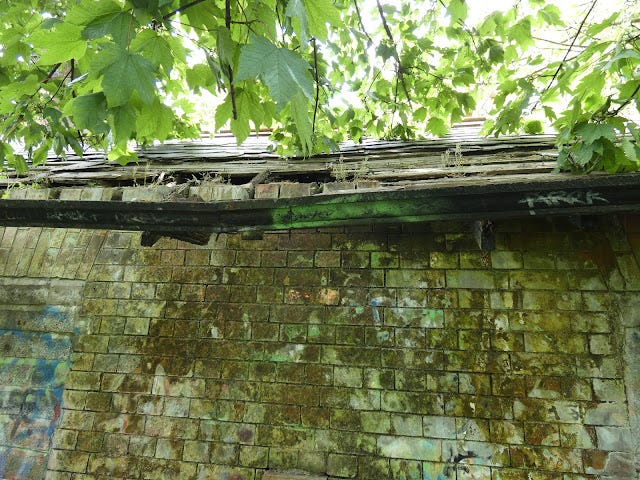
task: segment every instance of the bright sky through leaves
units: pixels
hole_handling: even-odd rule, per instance
[[[574,5],[559,1],[531,0],[481,2],[477,0],[222,0],[27,0],[20,2],[0,1],[0,163],[19,170],[45,160],[48,149],[60,154],[92,147],[106,150],[110,159],[124,163],[138,158],[131,145],[197,136],[202,129],[230,129],[240,142],[257,129],[270,129],[278,154],[307,155],[333,150],[341,140],[360,141],[363,137],[405,139],[446,134],[451,125],[467,116],[480,114],[488,118],[484,131],[488,134],[539,133],[545,124],[558,133],[559,167],[578,171],[605,170],[613,172],[638,169],[640,134],[636,120],[640,103],[640,3],[632,0],[593,0]],[[19,143],[26,153],[14,149]]]

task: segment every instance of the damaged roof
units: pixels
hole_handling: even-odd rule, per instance
[[[640,175],[636,173],[610,175],[603,173],[579,176],[555,172],[557,152],[553,136],[478,137],[479,123],[456,127],[450,135],[442,139],[411,141],[367,141],[357,144],[344,144],[339,152],[306,158],[280,158],[270,150],[267,136],[256,136],[238,147],[232,137],[226,136],[152,146],[139,151],[139,163],[122,166],[109,163],[101,153],[90,152],[82,158],[51,159],[46,165],[34,167],[23,177],[11,174],[0,179],[0,186],[8,189],[7,199],[0,201],[0,224],[18,226],[33,225],[63,227],[139,230],[161,234],[181,232],[219,232],[300,228],[379,223],[398,223],[440,220],[490,220],[531,216],[596,214],[640,212]]]

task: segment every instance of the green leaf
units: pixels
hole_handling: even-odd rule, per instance
[[[229,94],[223,103],[219,105],[216,109],[215,114],[215,130],[218,131],[226,125],[228,121],[232,118],[232,104],[230,94]]]
[[[125,144],[133,135],[136,130],[136,113],[128,104],[111,109],[110,113],[112,121],[111,122],[114,143],[119,144]]]
[[[575,135],[582,137],[585,144],[591,144],[602,138],[612,141],[615,141],[616,137],[616,131],[611,125],[605,124],[584,123],[578,126],[575,130]]]
[[[324,41],[327,37],[327,24],[338,29],[342,24],[340,13],[332,0],[304,0],[304,4],[308,18],[308,26],[310,34],[316,38]]]
[[[451,0],[447,8],[447,12],[450,17],[450,23],[452,24],[456,23],[460,21],[465,21],[467,17],[468,13],[468,8],[465,0]]]
[[[239,59],[238,68],[236,79],[238,81],[259,77],[267,86],[272,97],[280,109],[290,101],[299,91],[308,98],[314,97],[313,80],[309,71],[310,65],[297,53],[284,48],[277,47],[264,37],[251,35],[251,43],[243,47]]]
[[[427,123],[427,130],[431,132],[437,136],[444,136],[448,133],[449,129],[447,125],[444,120],[438,117],[431,117]]]
[[[301,43],[307,43],[309,36],[309,30],[307,12],[304,0],[289,0],[287,3],[287,7],[285,11],[286,16],[292,19],[292,24],[296,32],[300,39]]]
[[[626,157],[629,161],[637,163],[640,159],[640,148],[628,138],[623,138],[621,142],[621,146],[623,150]]]
[[[128,103],[135,91],[138,93],[143,102],[150,104],[156,96],[155,75],[155,67],[150,61],[138,54],[121,49],[113,59],[114,61],[103,69],[103,77],[102,84],[109,108],[121,105]]]
[[[71,7],[67,13],[65,20],[69,23],[80,26],[86,26],[98,19],[123,11],[120,5],[112,0],[84,0]]]
[[[83,130],[88,130],[96,134],[107,133],[109,129],[107,122],[107,104],[105,95],[101,92],[79,96],[73,99],[64,106],[64,113],[71,116],[77,128]]]
[[[291,115],[295,123],[303,154],[308,155],[313,151],[313,130],[312,125],[309,119],[308,105],[308,101],[303,94],[299,92],[291,99],[290,109],[291,111]]]
[[[141,112],[137,115],[136,126],[137,134],[142,137],[150,140],[157,139],[161,141],[166,140],[171,133],[173,126],[174,113],[171,108],[165,105],[156,97],[151,104],[143,107]]]
[[[238,44],[232,39],[230,30],[225,27],[220,27],[217,32],[217,39],[216,44],[220,61],[228,65],[234,66],[238,49]]]
[[[93,20],[86,26],[82,32],[83,39],[92,39],[101,38],[110,35],[117,44],[125,48],[129,43],[131,39],[135,34],[134,18],[131,12],[126,12],[118,10],[118,11],[105,14],[98,17]]]
[[[155,31],[150,29],[146,29],[139,33],[132,41],[130,46],[131,50],[142,55],[156,66],[162,66],[166,72],[170,71],[173,65],[174,59],[172,49],[166,39]]]
[[[122,165],[125,165],[129,163],[138,161],[138,157],[136,152],[129,149],[126,145],[118,145],[114,146],[107,156],[109,161],[115,161]]]
[[[48,31],[42,30],[36,31],[31,37],[34,47],[41,52],[39,59],[39,63],[48,65],[60,63],[73,59],[78,59],[84,56],[87,48],[87,42],[81,37],[82,27],[66,23],[61,23],[56,25],[53,29]]]

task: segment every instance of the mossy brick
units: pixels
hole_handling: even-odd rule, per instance
[[[553,424],[537,422],[524,422],[525,442],[530,445],[560,446],[559,426],[557,424]]]
[[[258,387],[261,399],[266,402],[275,402],[283,404],[289,404],[305,406],[319,406],[319,401],[320,389],[313,386],[305,386],[277,383],[261,383]]]
[[[196,480],[197,476],[197,466],[192,463],[147,457],[139,459],[139,468],[144,474],[145,480],[163,480],[167,478],[178,478],[186,480]]]
[[[331,269],[330,272],[329,286],[340,287],[380,287],[384,285],[384,271],[380,270],[357,269],[351,268],[342,268],[340,269]]]
[[[330,426],[331,409],[323,407],[308,407],[301,409],[301,425],[309,428],[328,429]]]
[[[573,283],[568,272],[560,271],[529,271],[523,270],[521,271],[511,271],[509,274],[509,287],[512,289],[520,289],[551,290],[558,291],[567,290]]]
[[[555,447],[517,446],[511,447],[511,462],[513,467],[533,469],[538,470],[542,469],[561,472],[580,472],[582,469],[582,451],[577,449],[567,449]]]
[[[367,388],[372,389],[393,389],[395,382],[395,373],[393,369],[371,368],[367,368],[363,369],[364,381],[363,385]]]
[[[296,450],[281,448],[271,447],[269,454],[269,468],[278,471],[298,470],[299,460],[299,452]]]
[[[358,471],[358,456],[335,454],[329,454],[327,464],[327,475],[343,478],[356,478]]]
[[[76,451],[89,452],[99,452],[102,450],[104,439],[104,433],[92,431],[79,431],[78,434],[76,444]]]
[[[601,334],[589,335],[589,349],[590,353],[597,355],[608,355],[613,353],[614,348],[611,335]]]
[[[354,251],[387,251],[387,239],[385,234],[381,233],[374,234],[368,233],[339,233],[333,235],[333,240],[332,249],[343,251],[347,250]]]
[[[361,417],[362,413],[357,411],[353,411],[349,409],[343,409],[333,408],[330,413],[330,425],[332,430],[343,430],[358,431],[361,427]]]
[[[581,311],[580,314],[572,318],[572,330],[580,332],[603,333],[610,332],[613,321],[610,313],[612,300],[607,293],[605,298],[598,299],[593,293],[583,294],[584,302],[588,309],[594,311]]]
[[[101,374],[98,372],[92,372],[72,371],[67,376],[65,383],[65,387],[70,389],[85,390],[100,390]]]
[[[370,258],[371,268],[397,269],[400,266],[399,261],[399,257],[397,253],[393,253],[381,251],[373,251]]]
[[[410,459],[429,461],[437,461],[441,459],[442,451],[442,442],[438,440],[411,437],[393,436],[384,436],[382,435],[377,438],[377,445],[381,455],[387,457],[397,459]]]
[[[594,378],[592,381],[593,387],[594,399],[598,401],[607,402],[624,402],[626,399],[625,389],[623,381],[618,379],[602,379]]]
[[[492,374],[492,394],[497,396],[518,397],[526,396],[527,392],[525,378],[521,376],[498,374]]]
[[[71,361],[74,370],[85,371],[92,370],[95,354],[91,353],[71,353]]]
[[[274,284],[279,285],[296,287],[315,286],[323,286],[327,285],[329,276],[329,270],[310,268],[298,268],[296,269],[276,269],[274,276]]]
[[[305,382],[305,371],[304,367],[298,364],[282,363],[277,363],[276,366],[276,375],[275,377],[276,381],[284,383],[296,383],[300,384]]]
[[[388,287],[400,287],[405,288],[409,287],[418,288],[443,288],[445,285],[445,272],[440,270],[431,270],[427,269],[421,270],[398,270],[392,269],[386,271],[386,278],[385,285]]]
[[[234,250],[212,250],[210,253],[209,264],[210,266],[219,267],[229,266],[233,265],[235,261],[235,257],[237,252]]]
[[[64,390],[62,396],[64,406],[69,410],[66,411],[71,411],[72,409],[76,409],[80,410],[84,408],[86,400],[87,392],[81,391],[68,390]]]
[[[305,250],[309,251],[314,250],[331,250],[331,235],[327,233],[320,233],[316,232],[312,233],[303,232],[299,233],[291,232],[288,235],[276,235],[277,243],[277,250]]]
[[[363,326],[356,326],[350,325],[346,326],[342,325],[335,326],[335,343],[341,345],[364,345],[364,334],[365,330]]]
[[[387,434],[391,433],[390,414],[385,412],[363,411],[358,413],[358,415],[354,417],[349,429],[370,433],[378,433]],[[356,425],[357,420],[359,420],[360,424]]]
[[[307,341],[310,343],[320,343],[331,344],[335,342],[336,330],[336,326],[332,325],[312,324],[307,326]]]
[[[258,425],[256,429],[256,443],[260,445],[273,445],[282,448],[294,448],[298,450],[309,450],[313,448],[314,444],[314,433],[308,430],[293,427],[264,425]]]
[[[490,331],[474,330],[460,330],[458,333],[458,344],[460,349],[465,350],[470,350],[474,349],[479,350],[488,350],[491,348],[490,341]]]
[[[269,314],[270,321],[280,323],[299,323],[302,321],[308,322],[310,324],[320,324],[324,323],[326,316],[326,309],[322,306],[284,305],[272,305]]]
[[[558,312],[550,311],[538,312],[509,312],[509,326],[511,330],[516,331],[541,332],[557,332],[561,331],[565,332],[571,330],[571,322],[574,317],[569,312]]]
[[[54,432],[51,447],[55,449],[59,449],[74,450],[75,448],[78,435],[78,432],[74,430],[64,429],[59,428]]]
[[[163,417],[147,417],[144,427],[144,433],[151,436],[158,437],[178,439],[193,440],[197,438],[198,434],[198,420],[194,419],[176,418]]]
[[[182,453],[184,446],[184,442],[181,440],[177,440],[166,438],[158,438],[156,445],[156,450],[154,456],[156,458],[171,460],[176,460],[182,458]]]
[[[427,387],[427,378],[425,373],[421,371],[411,370],[396,370],[395,375],[395,389],[401,391],[401,390],[414,391],[424,391]]]
[[[286,266],[293,268],[306,268],[313,267],[314,263],[315,251],[296,250],[287,252],[286,262]]]
[[[329,366],[321,365],[307,364],[305,367],[305,374],[306,382],[311,385],[333,385],[334,371],[333,367]]]
[[[477,270],[446,270],[446,284],[448,288],[481,289],[494,289],[496,286],[496,280],[493,272]]]
[[[361,269],[370,268],[371,264],[371,254],[366,251],[341,251],[341,266],[346,269]]]
[[[84,406],[85,409],[91,411],[107,411],[111,408],[112,394],[107,392],[100,392],[92,391],[86,393],[86,402]]]
[[[438,395],[413,392],[398,392],[386,391],[382,392],[381,403],[382,410],[394,413],[401,413],[425,415],[438,415],[444,413],[444,406],[441,399]]]
[[[336,365],[364,366],[368,367],[381,365],[380,350],[377,348],[362,347],[342,346],[328,346],[322,346],[322,363]]]
[[[268,465],[268,460],[269,448],[262,446],[254,446],[244,445],[240,447],[239,458],[239,465],[244,467],[259,468],[266,468]]]
[[[392,308],[384,308],[384,322],[386,326],[410,327],[429,328],[442,328],[444,325],[444,309],[423,308],[390,307]]]
[[[52,450],[49,457],[49,461],[48,465],[51,470],[57,470],[78,473],[82,473],[87,471],[87,466],[89,458],[89,454],[84,452],[80,452],[69,450]]]
[[[86,395],[86,391],[78,395],[74,395],[72,391],[65,391],[63,397],[66,409],[61,417],[60,422],[56,427],[78,430],[91,430],[97,413],[88,411],[73,410],[70,408],[83,408]]]

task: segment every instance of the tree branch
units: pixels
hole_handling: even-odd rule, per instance
[[[577,31],[562,60],[558,66],[556,70],[549,83],[541,93],[540,98],[550,89],[557,77],[566,61],[582,30],[585,24],[587,19],[597,4],[598,0],[593,0],[592,4],[584,17],[581,22]],[[534,106],[534,110],[537,106],[539,101],[539,99]]]
[[[396,44],[393,37],[392,33],[388,24],[381,5],[379,0],[376,0],[377,7],[383,26],[388,38],[392,45],[393,49],[393,54],[397,64],[397,70],[398,78],[403,88],[404,92],[409,104],[411,104],[411,100],[406,84],[404,77],[403,71],[403,67],[401,64]]]
[[[233,76],[233,70],[231,64],[227,65],[229,80],[230,90],[230,94],[232,106],[232,115],[234,120],[238,119],[235,91]],[[230,0],[225,0],[225,22],[226,28],[230,30],[231,24],[231,7]]]
[[[612,116],[617,116],[631,101],[635,100],[636,94],[640,93],[640,81],[633,92],[616,110],[612,112]]]
[[[202,3],[206,0],[194,0],[182,6],[181,6],[169,13],[163,16],[163,20],[167,20],[181,12],[200,3]]]
[[[356,12],[360,26],[362,30],[362,31],[369,41],[369,43],[373,43],[372,39],[366,30],[364,25],[362,19],[357,0],[353,0]]]
[[[313,50],[314,65],[315,87],[315,102],[313,114],[312,129],[313,134],[315,134],[316,120],[319,102],[319,91],[320,87],[319,82],[318,68],[317,49],[317,43],[315,38],[312,38]]]

